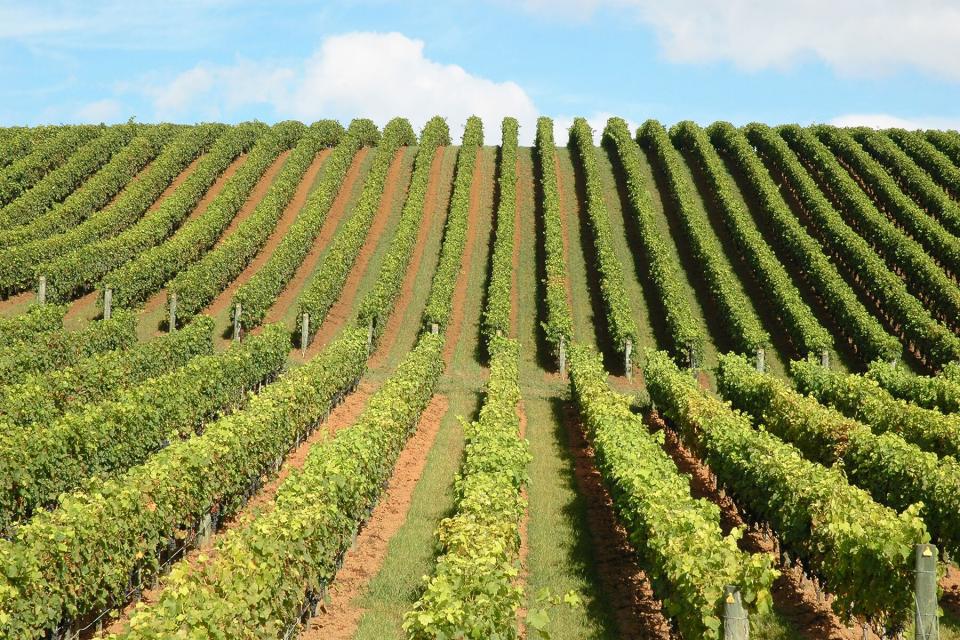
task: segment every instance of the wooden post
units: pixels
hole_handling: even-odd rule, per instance
[[[687,350],[689,366],[690,370],[695,370],[698,365],[694,345],[691,343],[687,345]]]
[[[625,343],[624,354],[624,358],[625,372],[628,380],[632,380],[633,373],[632,360],[632,352],[633,346],[632,339],[628,338]]]
[[[376,316],[372,316],[369,321],[368,328],[368,332],[367,343],[368,353],[372,350],[373,344],[373,340],[376,324]]]
[[[309,338],[309,314],[305,312],[302,314],[301,331],[301,343],[302,355],[305,355],[307,349]]]
[[[829,362],[830,358],[828,349],[823,349],[820,354],[820,362],[823,367],[829,368]]]
[[[765,372],[765,350],[761,347],[756,348],[756,367],[757,371],[761,372]]]
[[[46,304],[46,276],[39,276],[38,295],[38,300],[39,304]]]
[[[241,340],[241,316],[242,310],[241,303],[237,302],[235,306],[234,316],[233,323],[233,341],[238,342]]]
[[[176,293],[171,293],[169,301],[169,331],[172,332],[176,330],[176,317],[177,297]]]
[[[565,339],[561,338],[558,348],[558,369],[561,376],[565,375],[566,356],[566,352]]]
[[[922,544],[915,546],[915,640],[939,640],[937,589],[937,564],[938,552],[936,546],[929,544]]]
[[[110,319],[111,315],[112,299],[112,287],[105,287],[104,296],[104,306],[103,317],[106,321],[106,319]]]
[[[432,323],[431,326],[431,333],[435,335],[439,334],[439,327],[438,323]]]
[[[725,586],[723,613],[723,640],[749,640],[749,622],[747,613],[743,606],[739,587],[732,585]]]

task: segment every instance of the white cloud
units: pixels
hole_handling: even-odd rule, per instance
[[[500,120],[507,115],[517,117],[531,136],[537,112],[531,97],[518,84],[508,81],[498,82],[475,75],[456,65],[436,62],[424,56],[424,42],[398,33],[356,32],[329,37],[323,41],[319,49],[301,64],[288,66],[266,62],[243,60],[228,66],[201,64],[181,73],[168,82],[143,81],[139,87],[127,84],[126,89],[140,92],[151,101],[159,119],[199,113],[208,118],[225,118],[239,108],[250,105],[270,106],[278,117],[296,118],[307,121],[333,117],[345,123],[353,117],[368,117],[382,125],[394,116],[405,116],[418,130],[432,115],[441,114],[451,123],[452,135],[459,135],[468,116],[475,114],[484,120],[486,142],[496,144],[500,136]]]
[[[900,128],[911,130],[922,129],[960,129],[960,117],[956,118],[932,117],[904,118],[888,114],[878,113],[869,113],[865,114],[845,114],[832,118],[829,123],[833,125],[842,127],[865,126],[877,129]]]
[[[114,123],[118,121],[122,118],[122,106],[119,101],[108,98],[91,102],[84,105],[77,110],[75,115],[75,119],[80,122],[89,123]]]
[[[599,6],[632,12],[638,20],[653,27],[665,56],[671,61],[693,63],[729,61],[742,68],[752,70],[787,67],[807,58],[819,59],[843,74],[878,76],[903,67],[915,68],[953,80],[960,80],[960,6],[955,0],[802,0],[674,0],[668,3],[657,0],[560,0],[560,10],[568,15],[589,17]],[[525,5],[530,10],[554,13],[551,2],[544,0],[526,0]]]

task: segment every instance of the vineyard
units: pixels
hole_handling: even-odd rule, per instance
[[[540,117],[524,148],[518,120],[468,120],[460,137],[438,116],[416,131],[407,120],[223,125],[129,124],[0,128],[0,637],[15,639],[585,639],[960,639],[960,132],[785,126],[607,121],[601,132],[579,117],[567,131]]]

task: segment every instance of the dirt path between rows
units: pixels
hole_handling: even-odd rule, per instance
[[[324,250],[331,240],[346,211],[347,205],[351,199],[355,184],[359,178],[363,162],[370,150],[370,147],[363,147],[355,154],[350,167],[315,240],[310,250],[295,272],[294,276],[268,311],[263,324],[280,321],[299,296],[306,282],[312,274]]]
[[[330,153],[331,149],[325,147],[315,158],[302,179],[292,199],[285,209],[274,230],[269,236],[264,246],[238,277],[233,280],[221,294],[214,299],[206,308],[203,313],[211,316],[215,316],[222,312],[229,306],[236,291],[253,277],[268,261],[295,221],[306,202],[314,183]]]
[[[33,290],[29,290],[12,296],[0,301],[0,315],[10,316],[25,311],[27,307],[32,301],[36,300],[37,292]]]
[[[389,242],[391,238],[385,237],[384,231],[390,219],[397,191],[402,190],[401,199],[408,189],[408,184],[400,184],[400,178],[406,147],[397,150],[389,168],[378,209],[372,221],[361,249],[352,266],[340,295],[328,311],[305,354],[306,359],[311,358],[327,345],[346,323],[353,311],[361,281],[366,273],[369,263],[377,249],[380,242]]]
[[[387,555],[390,541],[403,525],[411,505],[414,491],[426,465],[428,457],[448,408],[448,401],[446,395],[438,394],[433,397],[421,416],[416,430],[406,443],[397,461],[394,473],[368,521],[363,525],[352,548],[346,554],[343,563],[328,591],[328,601],[319,615],[310,620],[300,637],[304,640],[347,640],[353,637],[364,609],[354,604],[366,590],[369,583],[378,573]]]
[[[649,578],[639,565],[636,554],[629,541],[629,536],[616,517],[612,500],[596,467],[593,449],[586,437],[584,428],[574,407],[568,401],[565,405],[564,427],[567,433],[569,451],[572,457],[577,491],[584,501],[586,519],[592,545],[597,576],[621,637],[626,638],[646,638],[667,640],[671,638],[670,624],[662,610],[662,604],[654,594]]]
[[[281,485],[294,469],[302,469],[312,446],[327,439],[342,429],[355,423],[365,407],[368,399],[375,390],[374,385],[364,380],[353,393],[349,394],[339,405],[332,410],[327,420],[319,425],[301,444],[297,449],[287,455],[279,473],[259,490],[236,515],[222,523],[216,534],[212,537],[209,544],[202,547],[193,549],[177,565],[195,567],[197,559],[202,551],[209,558],[215,557],[218,543],[232,530],[245,526],[257,516],[272,509],[274,500]],[[135,608],[135,604],[131,603],[124,608],[120,616],[110,625],[105,634],[120,633],[126,627]],[[144,591],[141,601],[145,607],[157,604],[166,584],[162,580],[157,587]]]
[[[465,302],[474,247],[477,241],[477,227],[479,220],[484,176],[483,157],[483,151],[481,147],[477,150],[471,181],[466,240],[453,296],[451,315],[446,329],[447,333],[443,354],[444,361],[448,366],[452,360],[462,329],[465,312]]]
[[[677,465],[679,471],[690,476],[691,493],[694,497],[706,499],[720,506],[721,524],[725,534],[735,527],[745,527],[746,531],[740,542],[740,548],[751,553],[766,553],[775,556],[775,564],[782,574],[774,583],[772,592],[775,609],[796,627],[803,636],[812,640],[862,640],[862,631],[845,626],[830,607],[831,596],[825,594],[819,599],[815,586],[798,568],[784,566],[779,560],[780,544],[772,534],[751,527],[731,497],[726,495],[717,485],[712,471],[690,451],[683,444],[658,414],[651,414],[647,421],[651,429],[664,431],[665,437],[664,448]],[[868,638],[878,640],[877,636],[871,633]]]
[[[370,360],[370,368],[376,368],[383,365],[394,344],[412,298],[414,288],[418,274],[423,267],[423,263],[426,243],[437,213],[438,203],[438,192],[445,147],[437,147],[431,165],[421,222],[413,252],[410,259],[399,294],[380,339],[378,346]]]
[[[257,182],[247,199],[213,246],[218,247],[229,237],[233,234],[237,227],[250,216],[271,188],[275,179],[284,166],[291,153],[290,148],[278,155]]]

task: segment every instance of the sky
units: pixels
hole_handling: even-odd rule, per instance
[[[681,120],[784,123],[788,122],[960,129],[960,2],[940,0],[658,0],[489,0],[455,1],[333,0],[329,2],[204,0],[132,3],[115,0],[0,2],[0,125],[138,120],[187,122],[337,118],[346,125],[352,117],[370,117],[381,125],[394,115],[406,116],[417,129],[433,114],[445,115],[457,135],[470,113],[483,117],[488,144],[497,142],[501,117],[511,115],[520,119],[522,142],[529,144],[537,115],[553,116],[560,136],[575,115],[587,117],[598,132],[611,114],[636,124],[653,117],[668,125]]]

